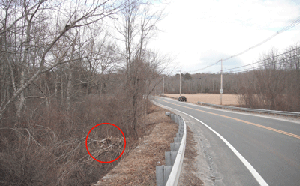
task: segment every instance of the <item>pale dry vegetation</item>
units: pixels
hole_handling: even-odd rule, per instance
[[[66,0],[62,1],[0,0],[0,7],[0,47],[1,51],[0,62],[0,179],[0,185],[89,185],[96,181],[110,170],[119,160],[109,164],[101,164],[91,158],[85,147],[85,139],[90,129],[97,124],[105,122],[115,124],[121,128],[127,138],[127,148],[124,155],[134,146],[138,138],[145,134],[145,127],[143,118],[148,112],[149,103],[143,96],[148,96],[159,82],[157,78],[163,69],[163,60],[158,54],[146,49],[147,43],[156,30],[155,24],[161,19],[161,11],[151,11],[152,4],[148,2],[135,0],[81,1]],[[119,131],[104,125],[96,129],[89,139],[90,152],[102,161],[114,159],[119,156],[124,144]]]
[[[147,185],[152,186],[156,185],[156,166],[165,165],[165,151],[170,151],[170,143],[174,142],[173,140],[178,130],[178,125],[165,115],[166,110],[156,106],[151,106],[151,113],[145,117],[146,132],[144,137],[140,139],[136,148],[132,150],[130,154],[123,159],[119,164],[93,186],[105,186],[134,185]]]
[[[300,112],[300,59],[299,55],[300,53],[300,49],[298,46],[294,46],[287,49],[283,54],[279,55],[273,50],[268,54],[262,56],[261,63],[259,69],[250,71],[250,72],[239,75],[241,83],[239,93],[242,94],[240,101],[242,106],[253,108],[263,108],[275,110],[279,110],[295,112]]]

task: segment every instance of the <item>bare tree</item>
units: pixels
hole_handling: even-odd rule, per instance
[[[0,117],[1,118],[8,105],[10,105],[16,98],[20,96],[27,87],[38,77],[43,73],[67,61],[59,61],[55,63],[48,63],[49,65],[45,66],[46,61],[48,62],[48,54],[53,47],[57,42],[59,40],[70,30],[74,28],[92,24],[102,19],[115,13],[120,7],[120,5],[112,4],[108,5],[104,2],[98,1],[100,2],[94,2],[94,4],[76,4],[78,5],[71,8],[70,16],[62,30],[52,36],[52,38],[47,44],[39,60],[39,66],[37,71],[26,81],[25,81],[16,88],[15,89],[12,96],[1,106]],[[29,26],[27,26],[28,34],[30,34],[30,25],[35,14],[39,12],[40,8],[46,1],[39,1],[30,7],[24,7],[24,13],[27,21]],[[24,101],[21,96],[21,105],[19,105],[19,111]],[[29,36],[28,36],[26,40],[27,45],[30,41]],[[29,46],[26,46],[25,53],[28,52],[28,48]],[[6,35],[6,27],[2,33]],[[24,5],[28,4],[27,1],[24,1]],[[18,20],[17,20],[12,23],[16,24]],[[79,9],[80,5],[84,8]],[[13,73],[11,78],[14,79]],[[24,55],[24,60],[26,56],[28,55]],[[33,7],[37,7],[34,10]],[[29,19],[29,14],[31,16]]]
[[[299,78],[299,50],[297,46],[288,48],[283,54],[277,54],[273,48],[269,54],[262,56],[261,60],[260,69],[247,73],[243,76],[247,75],[249,80],[241,79],[241,83],[242,87],[240,93],[242,94],[241,98],[243,103],[247,106],[257,108],[265,108],[278,110],[299,111],[299,83],[295,83]]]
[[[132,126],[134,134],[137,138],[137,117],[138,103],[142,96],[141,86],[143,85],[143,76],[146,74],[142,74],[145,62],[147,63],[145,56],[147,43],[156,30],[156,25],[158,21],[162,18],[162,11],[151,12],[151,1],[127,0],[125,1],[126,7],[124,10],[120,12],[120,16],[122,21],[117,23],[116,28],[118,32],[121,36],[121,40],[125,45],[125,50],[124,54],[126,61],[126,74],[127,78],[126,87],[128,97],[130,97],[132,117]]]
[[[1,7],[0,46],[1,50],[0,71],[0,107],[0,137],[0,183],[4,185],[86,185],[96,181],[116,164],[100,165],[91,159],[85,148],[85,137],[89,130],[96,123],[110,122],[115,123],[122,128],[127,138],[138,137],[142,130],[140,126],[141,116],[144,112],[145,101],[143,95],[148,94],[159,84],[163,58],[147,48],[147,43],[156,30],[155,25],[159,19],[151,9],[152,4],[139,1],[120,1],[102,0],[90,2],[74,1],[67,0],[58,2],[25,0],[19,1],[14,0],[2,1]],[[126,11],[134,17],[122,17],[128,22],[123,22],[122,27],[123,38],[121,42],[111,35],[105,23],[120,17]],[[116,131],[105,129],[96,133],[97,140],[108,136],[117,136]],[[101,158],[107,157],[107,153],[102,155],[98,148],[94,148],[90,151]],[[118,146],[109,152],[113,157],[121,150]],[[87,143],[92,146],[93,141]]]

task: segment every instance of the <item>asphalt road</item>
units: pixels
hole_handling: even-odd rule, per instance
[[[273,116],[258,115],[240,112],[234,112],[226,110],[216,109],[204,106],[181,102],[168,98],[161,98],[156,97],[154,101],[164,106],[169,107],[171,111],[181,115],[185,118],[187,124],[194,133],[194,137],[201,145],[201,153],[205,154],[207,164],[209,167],[209,175],[203,174],[199,176],[202,180],[210,177],[206,185],[273,185],[296,186],[300,186],[300,124],[299,120],[293,120],[282,118],[277,118]],[[204,165],[199,163],[199,169]],[[207,167],[202,168],[207,170]]]

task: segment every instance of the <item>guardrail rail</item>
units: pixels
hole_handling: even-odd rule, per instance
[[[165,152],[165,159],[166,165],[164,166],[156,166],[156,170],[157,186],[177,186],[180,174],[183,161],[186,142],[186,135],[187,135],[185,122],[181,116],[173,114],[169,112],[166,112],[166,115],[170,116],[173,121],[178,124],[178,132],[174,138],[174,143],[170,143],[170,151]]]
[[[197,104],[206,106],[210,106],[223,109],[237,110],[247,112],[265,113],[270,114],[274,114],[287,116],[291,116],[300,117],[300,112],[295,112],[279,111],[275,110],[261,109],[253,109],[240,107],[230,106],[225,106],[213,104],[209,103],[197,102]]]

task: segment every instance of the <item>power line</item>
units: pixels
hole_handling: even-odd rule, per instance
[[[249,67],[251,68],[236,70],[237,71],[225,72],[228,73],[241,73],[250,72],[251,71],[260,69],[260,67]]]
[[[235,67],[230,69],[226,69],[226,72],[234,70],[234,72],[236,68],[237,69],[245,67],[259,63],[262,63],[262,61],[257,61],[257,62],[245,65],[239,67]],[[263,61],[264,61],[264,60],[263,59]]]
[[[259,43],[239,53],[231,56],[224,59],[222,60],[225,61],[235,57],[239,56],[257,47],[267,42],[283,32],[288,30],[294,27],[300,23],[300,17],[294,21],[289,25],[281,29],[271,36]],[[221,62],[221,60],[218,60],[218,61],[210,65],[200,69],[195,70],[190,73],[193,73],[199,71],[201,71],[213,66]]]
[[[270,58],[265,58],[267,59],[260,60],[253,63],[252,63],[238,67],[230,68],[232,69],[226,69],[226,72],[234,70],[234,72],[236,68],[237,69],[245,67],[256,64],[263,63],[263,62],[268,60]],[[294,49],[286,51],[286,52],[273,56],[275,58],[277,58],[278,57],[294,51],[297,50],[299,50],[299,48],[294,48]]]
[[[244,51],[237,54],[224,59],[224,61],[238,56],[243,54],[267,42],[279,34],[290,29],[294,27],[298,24],[300,23],[300,18],[299,18],[290,25],[278,31],[274,34],[268,38],[257,44],[249,48]]]
[[[217,64],[222,61],[220,60],[215,63],[201,69],[200,69],[193,71],[192,72],[192,73],[197,71],[204,70]]]
[[[249,72],[255,70],[261,69],[261,66],[248,66],[247,68],[241,69],[237,69],[233,71],[232,70],[230,71],[223,72],[226,74],[241,73]],[[248,64],[251,65],[253,64]],[[259,62],[261,62],[260,60]]]

